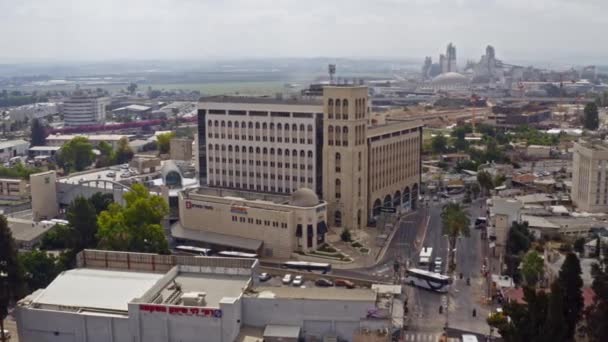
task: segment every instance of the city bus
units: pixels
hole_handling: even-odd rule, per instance
[[[331,264],[327,263],[322,263],[302,261],[287,261],[282,264],[282,268],[287,268],[297,270],[316,271],[320,271],[324,274],[331,271]]]
[[[258,255],[254,253],[250,253],[234,251],[221,251],[217,253],[218,256],[223,257],[243,258],[256,258],[259,256]]]
[[[411,268],[406,271],[406,283],[415,286],[437,292],[447,292],[450,281],[450,277],[437,273],[431,272],[426,270],[414,268]]]
[[[432,247],[423,247],[420,253],[419,260],[419,266],[424,267],[428,267],[431,262],[431,260],[433,249]]]
[[[175,247],[175,250],[185,253],[190,254],[202,256],[207,256],[211,254],[212,250],[210,249],[192,246],[184,245],[179,245]]]

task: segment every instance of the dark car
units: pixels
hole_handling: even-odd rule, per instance
[[[270,280],[272,277],[270,274],[266,273],[262,273],[259,275],[259,279],[262,283],[263,282]]]
[[[320,278],[315,281],[315,285],[319,287],[330,287],[334,286],[334,283],[330,280],[324,278]]]
[[[351,289],[355,288],[355,284],[351,281],[344,279],[337,279],[335,282],[335,286],[340,286],[345,287],[349,289]]]

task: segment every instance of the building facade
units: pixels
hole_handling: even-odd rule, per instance
[[[19,199],[27,197],[29,194],[26,181],[22,179],[8,178],[0,178],[0,198],[5,199]]]
[[[235,248],[256,253],[262,256],[289,258],[293,252],[307,252],[315,249],[324,242],[327,229],[327,217],[326,202],[320,200],[312,190],[304,188],[295,191],[291,196],[274,194],[261,195],[252,192],[203,187],[184,191],[179,194],[179,205],[180,221],[172,227],[173,238],[189,243],[194,241],[216,250]]]
[[[188,161],[192,160],[193,156],[192,150],[193,148],[193,142],[191,139],[183,138],[174,138],[170,140],[170,159]]]
[[[321,100],[311,99],[293,99],[230,97],[203,98],[199,104],[198,124],[198,163],[201,186],[245,190],[260,193],[290,194],[301,188],[310,188],[327,203],[327,218],[332,226],[354,229],[363,228],[382,206],[397,206],[404,209],[415,208],[419,190],[420,176],[420,155],[422,140],[422,122],[387,120],[380,123],[370,121],[368,87],[353,85],[324,86]]]
[[[17,140],[0,141],[0,162],[6,162],[15,157],[19,156],[23,156],[27,155],[28,150],[30,146],[30,143],[24,140],[19,139]]]
[[[30,175],[30,188],[32,200],[32,205],[33,219],[36,221],[47,219],[51,219],[57,216],[59,210],[57,197],[56,174],[55,170]]]
[[[64,117],[64,122],[65,126],[74,126],[91,125],[103,123],[105,121],[107,98],[77,90],[72,96],[63,103],[62,110]]]
[[[594,142],[580,140],[579,142],[575,143],[573,150],[573,170],[571,199],[578,209],[582,211],[595,212],[608,212],[608,144],[600,141]]]

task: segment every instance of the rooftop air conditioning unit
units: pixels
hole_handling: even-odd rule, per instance
[[[206,292],[189,292],[182,294],[181,298],[183,305],[188,306],[205,306],[206,304],[205,298],[206,296]]]

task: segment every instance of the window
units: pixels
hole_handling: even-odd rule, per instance
[[[333,119],[334,113],[334,103],[333,99],[329,99],[328,102],[328,119]]]
[[[361,197],[361,189],[362,185],[361,178],[358,178],[358,197]]]
[[[361,165],[362,161],[362,153],[360,150],[358,153],[358,171],[361,171],[362,163]]]
[[[342,128],[342,132],[343,146],[348,146],[348,128],[349,127],[345,126]]]
[[[341,197],[341,181],[340,179],[336,179],[335,182],[335,197],[336,199],[340,199]]]
[[[328,126],[328,145],[333,145],[334,135],[334,130],[333,126]]]
[[[342,103],[342,117],[344,120],[348,120],[348,100],[346,99],[344,99]]]
[[[341,171],[341,155],[340,153],[336,153],[335,156],[335,171],[336,173],[340,173]]]

